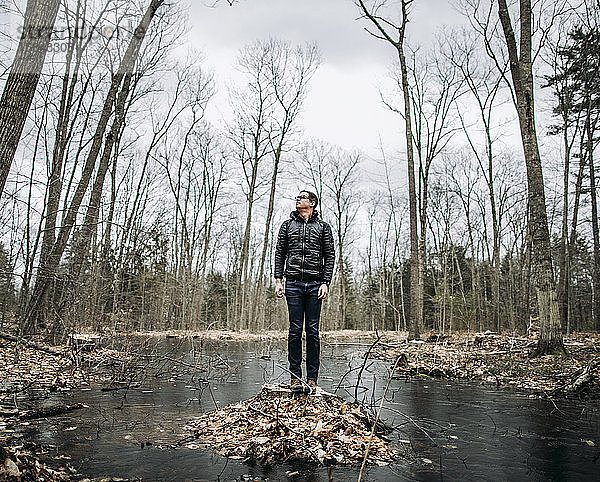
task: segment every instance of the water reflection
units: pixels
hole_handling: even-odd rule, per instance
[[[83,401],[90,407],[66,416],[37,421],[24,429],[30,438],[39,443],[57,445],[56,452],[69,454],[77,470],[89,477],[113,476],[151,480],[285,480],[290,472],[299,472],[297,480],[321,481],[355,479],[358,473],[356,468],[307,467],[301,464],[282,464],[275,467],[252,466],[215,455],[209,450],[192,450],[174,447],[188,435],[183,428],[186,421],[207,410],[254,396],[264,382],[277,383],[288,381],[285,343],[180,341],[167,339],[160,342],[154,350],[158,353],[188,353],[187,361],[193,363],[195,354],[201,353],[214,363],[211,374],[220,376],[208,386],[201,380],[207,374],[173,373],[162,379],[149,378],[134,390],[109,392],[80,390],[54,394],[48,403]],[[404,456],[394,467],[369,467],[366,480],[433,480],[594,479],[599,469],[599,404],[595,402],[548,401],[533,399],[507,391],[427,379],[418,381],[392,380],[385,402],[384,420],[397,428],[390,437]],[[333,392],[345,375],[338,393],[351,399],[366,346],[324,344],[321,386]],[[358,398],[367,402],[380,399],[386,382],[386,364],[370,360],[362,374]]]

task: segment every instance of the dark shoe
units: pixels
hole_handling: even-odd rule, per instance
[[[312,394],[316,393],[317,385],[316,381],[312,379],[307,381],[308,386],[311,394]]]
[[[302,393],[303,391],[303,385],[301,380],[297,378],[293,378],[291,381],[290,386],[292,393]]]

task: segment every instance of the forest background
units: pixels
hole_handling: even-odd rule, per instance
[[[286,304],[273,296],[272,262],[277,229],[293,208],[293,198],[301,188],[315,191],[321,200],[319,211],[332,226],[336,242],[336,269],[330,297],[323,306],[322,329],[408,330],[414,322],[419,330],[524,332],[536,328],[539,298],[536,294],[536,260],[526,165],[519,135],[518,98],[498,7],[505,1],[463,0],[441,3],[452,6],[452,22],[431,27],[423,2],[332,2],[340,12],[316,11],[321,22],[356,30],[363,55],[371,45],[375,56],[386,63],[385,75],[361,89],[350,90],[317,43],[292,31],[291,40],[266,28],[263,36],[240,47],[226,74],[213,71],[209,55],[189,46],[210,29],[195,29],[194,16],[222,11],[252,20],[250,34],[260,30],[255,23],[268,2],[197,3],[152,1],[1,1],[4,24],[0,56],[4,102],[12,74],[24,82],[17,98],[32,94],[19,137],[0,139],[3,181],[0,208],[0,331],[41,335],[57,341],[73,331],[249,329],[255,331],[287,329]],[[600,33],[598,0],[534,2],[531,19],[535,106],[552,265],[562,332],[600,330],[600,247],[594,162],[600,124]],[[45,40],[27,28],[36,11],[47,24],[54,13],[39,72],[17,69],[18,44]],[[396,50],[387,48],[368,13],[385,25],[406,26],[404,77]],[[407,124],[414,165],[416,252],[412,247],[406,135]],[[0,127],[18,125],[18,118],[1,109]],[[507,5],[518,33],[522,5]],[[420,298],[410,291],[417,281],[422,290]],[[16,147],[7,164],[3,156],[9,147]],[[411,264],[418,267],[418,278],[411,278]],[[305,9],[317,9],[317,2],[306,2]],[[420,30],[433,33],[425,42]]]

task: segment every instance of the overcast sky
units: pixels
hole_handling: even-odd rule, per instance
[[[364,29],[367,23],[358,19],[358,11],[352,0],[243,0],[231,7],[223,1],[213,8],[207,6],[208,0],[188,0],[191,26],[190,37],[193,47],[204,53],[207,66],[214,71],[219,91],[208,113],[208,119],[217,123],[228,116],[227,85],[236,78],[235,63],[239,49],[248,43],[271,36],[296,43],[317,42],[324,60],[313,79],[301,121],[306,136],[323,139],[345,148],[358,147],[373,157],[378,152],[380,140],[386,148],[394,149],[402,145],[402,120],[390,111],[380,102],[379,89],[385,83],[390,68],[397,58],[391,46],[370,36]],[[427,46],[438,28],[443,25],[456,25],[464,21],[451,5],[449,0],[415,1],[411,14],[412,20],[407,30],[411,44]]]

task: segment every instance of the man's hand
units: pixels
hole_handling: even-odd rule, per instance
[[[318,293],[318,299],[322,299],[321,300],[326,298],[328,294],[328,285],[324,283],[320,286]]]
[[[283,297],[285,292],[284,287],[280,279],[277,279],[275,285],[275,294],[277,298],[281,298]]]

